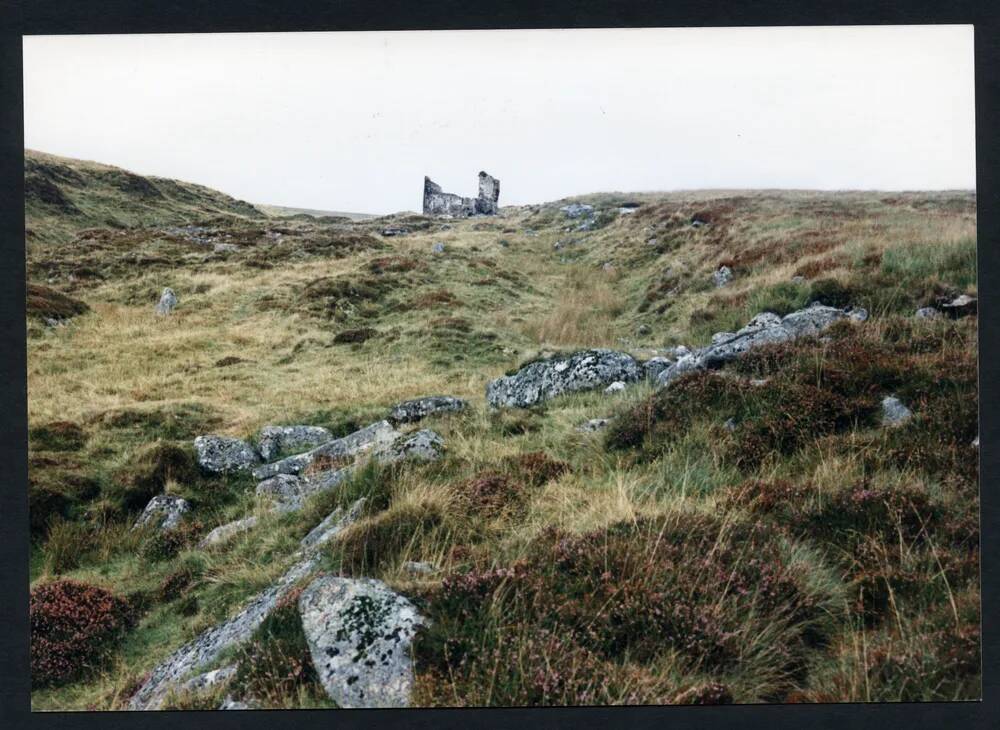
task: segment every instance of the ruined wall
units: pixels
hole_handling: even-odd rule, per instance
[[[492,215],[496,214],[498,207],[497,203],[499,195],[499,181],[486,173],[479,172],[479,195],[475,199],[444,192],[441,187],[425,176],[423,196],[423,215],[446,215],[458,217],[466,217],[474,215]]]

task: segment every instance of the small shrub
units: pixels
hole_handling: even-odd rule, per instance
[[[846,308],[858,303],[858,293],[856,289],[835,279],[830,278],[817,280],[812,282],[809,289],[809,299],[831,307]]]
[[[115,639],[122,635],[131,623],[131,611],[127,601],[100,587],[69,580],[61,580],[39,586],[31,590],[29,611],[31,639],[31,676],[33,685],[42,686],[65,682],[98,664],[103,654],[110,650]]]
[[[54,520],[67,517],[72,503],[63,493],[47,487],[29,484],[28,498],[29,520],[29,530],[33,539],[46,534]]]
[[[78,424],[67,421],[56,421],[29,429],[29,444],[36,449],[54,451],[76,451],[84,447],[88,436]]]
[[[506,457],[503,462],[503,466],[515,476],[531,486],[540,486],[559,477],[570,470],[570,466],[565,462],[554,459],[542,451],[537,451]]]
[[[502,474],[488,472],[479,475],[458,485],[458,491],[468,502],[474,513],[493,517],[505,512],[515,511],[522,505],[526,496],[524,485]]]
[[[45,554],[46,566],[50,572],[57,574],[68,572],[78,567],[93,547],[94,543],[93,533],[88,526],[56,517],[50,524],[45,545]]]
[[[490,415],[491,425],[501,436],[517,436],[538,431],[542,425],[542,412],[529,409],[518,409],[516,410],[501,410]]]

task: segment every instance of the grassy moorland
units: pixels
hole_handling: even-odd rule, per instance
[[[558,209],[568,201],[505,209],[496,218],[434,220],[408,214],[369,220],[272,215],[203,188],[32,153],[26,159],[27,192],[29,453],[33,591],[64,578],[109,590],[116,597],[103,646],[66,668],[37,664],[32,706],[37,710],[120,709],[146,673],[179,645],[230,614],[285,570],[300,538],[336,505],[367,495],[367,513],[323,554],[328,570],[378,577],[417,602],[433,622],[416,644],[417,705],[889,701],[973,699],[980,695],[976,317],[916,319],[913,311],[942,297],[976,293],[976,222],[974,193],[846,193],[735,191],[588,195],[573,200],[596,206],[590,231]],[[194,465],[191,441],[202,432],[250,437],[265,424],[317,424],[342,435],[379,419],[398,401],[434,393],[467,398],[471,410],[425,421],[446,440],[446,458],[433,464],[363,469],[346,487],[317,497],[296,515],[262,512],[249,477],[206,478]],[[602,345],[647,358],[668,345],[705,345],[716,331],[735,331],[761,310],[784,314],[816,301],[867,308],[868,322],[838,324],[821,337],[761,349],[719,371],[685,376],[663,392],[641,383],[612,398],[599,391],[560,397],[534,409],[491,412],[485,407],[485,383],[543,354]],[[268,707],[330,706],[312,668],[294,609],[276,609],[251,644],[236,652],[238,688]],[[190,521],[169,536],[129,528],[147,500],[161,492],[185,497],[193,507]],[[197,539],[211,528],[257,511],[259,525],[218,549],[198,550]],[[890,392],[909,405],[915,416],[899,429],[881,428],[879,403]],[[181,301],[171,316],[155,317],[154,304],[168,285]],[[609,415],[606,432],[580,433],[580,422]],[[413,559],[433,564],[436,572],[416,577],[402,566]],[[723,264],[735,273],[728,286],[715,288],[711,274]],[[219,701],[180,697],[174,707],[215,707]],[[386,226],[407,227],[406,236],[381,236]]]

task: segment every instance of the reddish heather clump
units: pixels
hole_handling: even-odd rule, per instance
[[[113,640],[121,635],[131,623],[132,613],[128,601],[102,588],[71,580],[60,580],[36,587],[30,594],[31,670],[33,685],[47,685],[62,682],[74,677],[100,659],[102,653],[109,649]]]
[[[504,463],[511,471],[520,477],[527,483],[533,486],[540,486],[559,477],[570,470],[569,465],[562,461],[554,459],[541,450],[517,455],[505,458]]]
[[[498,514],[506,510],[514,508],[521,504],[524,494],[524,486],[502,474],[491,472],[485,472],[463,483],[459,487],[460,492],[469,502],[472,507],[490,515]]]

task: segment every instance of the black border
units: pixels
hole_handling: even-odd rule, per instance
[[[998,426],[997,409],[1000,374],[995,313],[1000,303],[1000,270],[996,246],[1000,239],[997,130],[1000,47],[997,3],[960,0],[859,1],[758,0],[740,3],[717,0],[632,1],[588,0],[496,0],[490,5],[458,0],[329,0],[325,2],[262,0],[170,0],[161,3],[132,0],[0,0],[0,235],[0,466],[0,660],[0,727],[90,728],[165,727],[181,722],[212,728],[320,728],[334,722],[337,727],[411,727],[415,728],[557,726],[592,728],[623,725],[638,729],[663,726],[708,728],[742,726],[774,728],[881,728],[904,725],[908,730],[1000,726],[1000,623],[997,619],[1000,569],[1000,496],[995,494]],[[915,24],[972,22],[975,26],[980,338],[981,502],[983,573],[983,701],[960,703],[526,709],[367,711],[263,711],[248,713],[30,713],[28,668],[27,471],[23,189],[22,34],[532,28]]]

